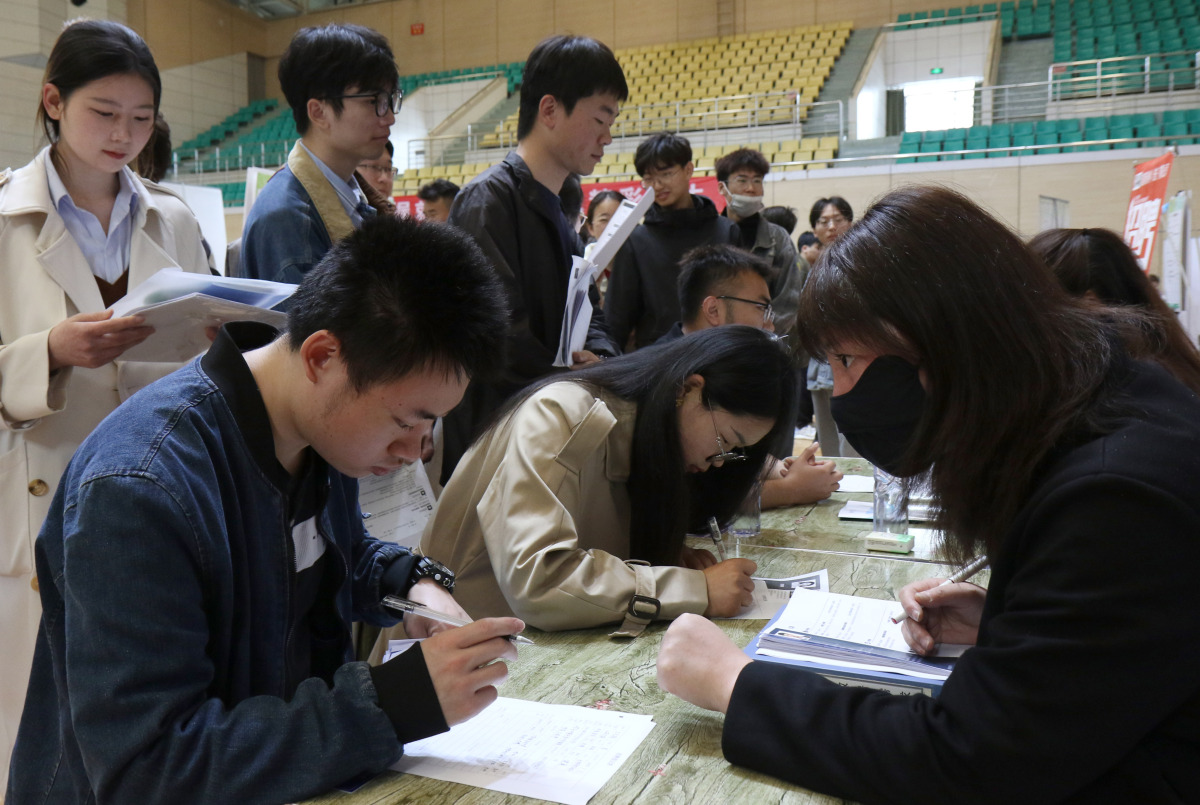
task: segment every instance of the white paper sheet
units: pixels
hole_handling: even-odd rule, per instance
[[[873,493],[874,489],[874,477],[865,475],[848,475],[843,476],[839,484],[838,491],[848,493]]]
[[[136,314],[145,317],[145,324],[156,328],[153,335],[121,354],[121,360],[147,362],[182,362],[204,352],[210,344],[206,329],[232,321],[260,321],[280,328],[286,321],[286,314],[269,309],[290,295],[296,286],[282,283],[190,273],[174,268],[164,268],[138,285],[112,306],[114,318]]]
[[[647,188],[641,199],[636,202],[625,199],[614,213],[600,238],[588,252],[589,258],[573,257],[571,273],[558,351],[553,365],[559,367],[570,367],[572,352],[583,350],[593,310],[587,294],[597,272],[609,264],[619,249],[648,210],[654,199],[653,188]]]
[[[839,512],[839,518],[845,520],[860,520],[869,521],[873,520],[873,501],[848,501]],[[923,522],[932,519],[931,505],[910,501],[908,508],[908,521]]]
[[[815,572],[792,577],[775,579],[754,577],[754,602],[736,615],[727,619],[759,619],[770,620],[790,600],[794,591],[798,589],[815,590],[828,590],[828,572],[826,568]]]
[[[359,480],[359,501],[367,530],[375,538],[413,548],[417,546],[427,522],[431,516],[435,505],[435,499],[422,462],[416,461],[383,476],[370,476]]]
[[[555,705],[501,697],[473,719],[453,727],[449,732],[405,745],[405,755],[391,768],[397,771],[570,805],[585,805],[622,765],[655,726],[650,716],[564,705]]]

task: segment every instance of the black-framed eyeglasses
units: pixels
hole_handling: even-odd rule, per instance
[[[370,172],[379,176],[395,178],[398,174],[398,169],[395,167],[387,167],[369,164],[359,164],[357,167],[360,172]]]
[[[376,115],[383,118],[390,111],[394,114],[398,114],[402,107],[403,93],[398,89],[390,93],[380,91],[349,94],[334,96],[330,99],[371,99],[374,105]]]
[[[774,318],[773,307],[771,304],[733,296],[721,295],[716,297],[716,299],[737,301],[757,307],[763,313],[763,322],[773,322]]]
[[[724,439],[720,436],[715,419],[715,414],[710,406],[709,411],[712,418],[718,451],[718,452],[707,457],[706,461],[710,464],[745,461],[747,457],[743,447],[734,447],[726,450]]]

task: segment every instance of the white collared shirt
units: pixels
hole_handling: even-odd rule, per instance
[[[75,205],[53,163],[52,155],[48,153],[45,160],[47,179],[51,198],[68,231],[80,248],[94,275],[110,284],[116,282],[129,267],[132,234],[140,196],[131,170],[126,166],[118,173],[119,189],[110,217],[107,234],[94,214]]]

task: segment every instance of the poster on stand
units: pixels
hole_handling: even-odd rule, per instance
[[[1136,166],[1123,237],[1135,255],[1143,271],[1148,271],[1153,253],[1154,244],[1174,156],[1170,151],[1159,157]]]

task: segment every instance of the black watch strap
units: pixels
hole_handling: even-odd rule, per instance
[[[429,579],[437,583],[449,592],[453,592],[455,581],[455,574],[444,565],[428,557],[423,556],[419,558],[412,571],[411,584],[415,584],[423,579]]]

